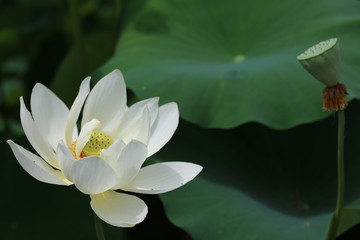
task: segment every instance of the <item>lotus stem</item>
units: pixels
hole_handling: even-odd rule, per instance
[[[104,236],[102,220],[94,213],[94,222],[95,226],[96,234],[98,240],[106,240],[105,236]]]
[[[329,231],[326,239],[329,240],[335,240],[337,235],[338,228],[341,220],[342,213],[344,201],[344,137],[345,121],[344,110],[340,110],[339,112],[338,110],[338,148],[337,157],[338,177],[337,200],[336,206],[332,219]]]

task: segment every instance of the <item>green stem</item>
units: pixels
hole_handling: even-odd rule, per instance
[[[105,240],[105,236],[104,236],[102,220],[94,213],[94,221],[95,227],[97,238],[99,240]]]
[[[335,211],[335,216],[337,220],[336,229],[336,231],[340,222],[342,213],[344,198],[344,137],[345,121],[344,110],[342,110],[338,112],[338,165],[338,190],[337,203]]]
[[[330,227],[329,233],[327,237],[328,240],[332,240],[336,239],[337,232],[341,219],[342,212],[343,208],[344,198],[344,139],[345,119],[344,112],[345,111],[342,110],[338,111],[338,151],[337,156],[338,174],[338,178],[337,201],[336,208],[334,212]]]

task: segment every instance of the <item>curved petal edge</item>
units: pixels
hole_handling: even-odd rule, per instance
[[[70,185],[72,182],[67,181],[62,172],[51,167],[46,161],[34,154],[25,149],[19,145],[10,140],[6,141],[10,146],[16,158],[25,171],[29,173],[31,176],[40,181],[47,183],[59,185]]]
[[[82,192],[86,194],[98,194],[106,191],[110,189],[118,183],[118,177],[113,168],[106,163],[102,158],[95,156],[90,156],[77,160],[73,163],[69,174],[76,187]]]
[[[151,133],[148,144],[148,157],[152,155],[161,149],[170,139],[173,135],[178,125],[179,121],[179,112],[178,107],[176,103],[172,102],[161,106],[159,109],[158,117],[152,126]]]
[[[196,164],[184,162],[164,162],[150,165],[145,167],[141,169],[136,177],[126,186],[122,189],[126,191],[149,194],[157,194],[167,192],[175,189],[185,184],[190,181],[199,174],[202,169],[202,166]]]
[[[135,196],[129,195],[124,193],[120,193],[113,191],[107,191],[100,194],[94,195],[90,195],[91,199],[90,205],[99,218],[111,225],[119,227],[132,227],[144,220],[148,212],[148,209],[145,203],[139,198]]]

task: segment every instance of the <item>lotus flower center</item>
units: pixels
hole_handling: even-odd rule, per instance
[[[82,151],[87,155],[100,155],[101,150],[106,149],[114,143],[114,140],[108,134],[98,131],[93,131],[91,134],[89,141],[87,142]]]

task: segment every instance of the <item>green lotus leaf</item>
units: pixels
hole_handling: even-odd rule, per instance
[[[359,206],[357,203],[356,206],[358,208],[344,208],[342,214],[342,220],[338,230],[341,234],[342,233],[348,230],[352,227],[360,223],[360,211]]]
[[[274,1],[258,0],[254,1],[236,0],[213,1],[199,0],[148,0],[125,28],[120,37],[115,55],[96,73],[104,75],[115,68],[120,68],[124,73],[128,86],[141,98],[160,96],[163,102],[176,101],[179,105],[182,118],[193,123],[206,127],[232,128],[247,122],[255,121],[276,129],[284,129],[323,118],[331,113],[322,111],[321,94],[323,85],[315,81],[311,75],[304,70],[295,57],[311,46],[321,41],[336,37],[340,45],[342,60],[342,73],[341,80],[347,84],[351,97],[360,97],[360,85],[356,83],[360,73],[359,56],[357,49],[360,35],[359,27],[360,21],[360,2],[352,0],[303,0]]]

